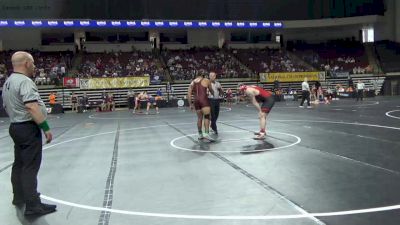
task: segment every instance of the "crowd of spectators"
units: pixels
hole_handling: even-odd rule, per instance
[[[217,49],[205,48],[194,48],[189,50],[178,50],[164,51],[162,54],[166,63],[166,65],[173,79],[178,80],[190,80],[194,78],[199,74],[207,74],[211,71],[216,72],[220,78],[246,78],[251,77],[251,75],[245,66],[241,65],[233,56]]]
[[[158,80],[160,81],[164,79],[164,72],[161,65],[159,59],[150,52],[134,51],[130,53],[123,53],[119,52],[111,53],[89,53],[85,54],[81,65],[79,77],[83,78],[102,77],[115,77],[138,76],[150,76],[152,80]]]
[[[297,63],[296,61],[292,59],[286,51],[280,50],[274,50],[266,48],[267,49],[249,49],[231,50],[232,54],[238,58],[241,62],[252,70],[256,73],[271,72],[300,72],[307,71],[305,67],[301,63]]]
[[[33,78],[34,82],[38,85],[58,85],[61,81],[62,77],[65,76],[71,66],[71,61],[73,56],[72,52],[48,52],[30,51],[33,56],[35,60],[35,73]],[[12,71],[11,56],[14,51],[4,51],[0,53],[0,84],[2,84],[7,77]]]
[[[4,53],[0,53],[0,86],[2,86],[7,76],[8,72],[6,64],[6,59],[5,61]]]
[[[72,56],[73,58],[72,52],[62,52],[52,53],[34,52],[33,56],[35,60],[35,65],[36,67],[34,79],[35,83],[39,85],[59,85],[62,81],[62,77],[66,76],[67,72],[71,67]]]

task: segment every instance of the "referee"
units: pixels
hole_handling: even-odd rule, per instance
[[[14,53],[11,59],[13,67],[13,72],[4,84],[2,95],[4,107],[10,118],[10,123],[9,132],[14,142],[14,161],[12,169],[11,180],[14,194],[12,204],[18,207],[21,207],[26,204],[24,215],[43,215],[56,211],[56,205],[41,204],[40,195],[37,191],[37,177],[41,162],[42,156],[42,129],[48,144],[52,139],[52,134],[46,119],[47,115],[45,105],[41,99],[36,86],[30,78],[33,76],[35,68],[33,56],[26,52],[19,51]]]
[[[299,107],[301,108],[305,108],[304,107],[303,105],[305,100],[307,100],[307,108],[311,108],[310,101],[310,88],[309,86],[307,77],[305,77],[304,80],[304,82],[302,82],[302,99]]]
[[[216,76],[217,76],[215,72],[210,72],[209,76],[210,78],[211,84],[213,91],[214,94],[209,93],[209,99],[211,107],[211,128],[216,135],[218,135],[218,132],[216,123],[219,116],[220,108],[221,94],[222,96],[223,92],[221,84],[217,81],[216,80]]]

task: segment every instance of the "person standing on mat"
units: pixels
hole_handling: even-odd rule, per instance
[[[304,77],[304,82],[302,82],[302,99],[299,107],[301,108],[305,108],[304,107],[303,105],[305,100],[307,100],[307,108],[311,108],[310,101],[310,88],[309,86],[307,76],[305,79]]]
[[[216,135],[218,135],[217,125],[216,123],[219,116],[220,108],[221,95],[223,94],[223,90],[221,85],[216,79],[217,76],[215,72],[210,72],[209,77],[210,77],[211,85],[214,94],[209,93],[209,99],[211,107],[211,128]]]
[[[54,212],[56,211],[56,206],[42,203],[40,199],[40,195],[37,191],[37,177],[42,158],[42,131],[44,132],[47,144],[52,141],[52,134],[49,126],[46,120],[47,114],[46,107],[39,94],[36,85],[30,78],[34,73],[35,68],[33,56],[26,52],[19,51],[13,54],[11,60],[14,72],[10,76],[3,86],[3,91],[2,95],[4,108],[5,108],[10,118],[10,122],[9,133],[14,142],[14,162],[12,167],[11,180],[14,194],[12,203],[19,208],[26,204],[24,215],[42,215]]]
[[[135,101],[135,94],[133,90],[131,88],[127,93],[127,98],[128,110],[133,109],[134,109]]]
[[[156,98],[154,96],[150,95],[148,95],[148,99],[146,113],[148,116],[150,108],[153,107],[156,109],[156,113],[159,114],[159,108],[157,104]]]
[[[191,110],[195,109],[198,118],[197,123],[198,133],[199,135],[198,140],[207,139],[210,141],[214,141],[214,139],[209,136],[210,116],[210,103],[207,96],[207,88],[213,96],[214,93],[209,79],[203,77],[203,75],[199,75],[193,80],[189,86],[188,91],[187,98],[190,105]],[[205,133],[202,132],[203,120],[204,122],[204,127]],[[194,97],[194,102],[192,102],[192,94]]]
[[[137,96],[135,100],[135,106],[133,110],[133,114],[135,114],[137,110],[139,114],[140,113],[142,112],[141,109],[142,102],[146,102],[146,106],[147,104],[147,92],[145,91],[142,92],[140,92]]]
[[[240,88],[240,92],[244,94],[251,99],[252,104],[256,107],[259,113],[260,125],[260,131],[256,134],[255,139],[261,140],[266,138],[266,129],[267,117],[269,113],[273,107],[275,102],[273,93],[272,92],[264,90],[263,88],[257,86],[253,86],[241,85]]]
[[[231,109],[232,105],[233,97],[233,93],[231,89],[229,87],[226,92],[226,99],[228,106],[229,109]]]
[[[73,92],[72,91],[71,100],[71,107],[72,107],[71,111],[74,112],[78,112],[78,96]]]
[[[356,86],[357,88],[357,97],[356,101],[359,101],[360,98],[362,102],[363,100],[363,99],[365,84],[360,80],[358,80],[358,82]]]

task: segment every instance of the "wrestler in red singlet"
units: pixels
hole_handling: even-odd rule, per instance
[[[266,136],[266,128],[267,116],[269,112],[270,112],[274,105],[274,97],[272,93],[272,92],[264,90],[263,88],[256,86],[251,86],[241,85],[239,90],[247,96],[250,97],[253,105],[257,108],[259,112],[260,126],[260,132],[256,133],[256,135],[255,139],[261,140],[265,138]],[[260,105],[261,102],[261,107]]]

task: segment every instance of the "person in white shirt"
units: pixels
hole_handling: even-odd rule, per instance
[[[357,100],[355,101],[359,101],[360,98],[362,102],[363,101],[363,97],[364,93],[365,85],[361,80],[358,80],[357,87]]]
[[[307,108],[311,108],[310,101],[310,88],[309,86],[307,76],[305,79],[304,77],[304,82],[302,82],[302,98],[301,103],[299,107],[301,108],[305,108],[304,107],[303,105],[305,100],[307,100]]]

